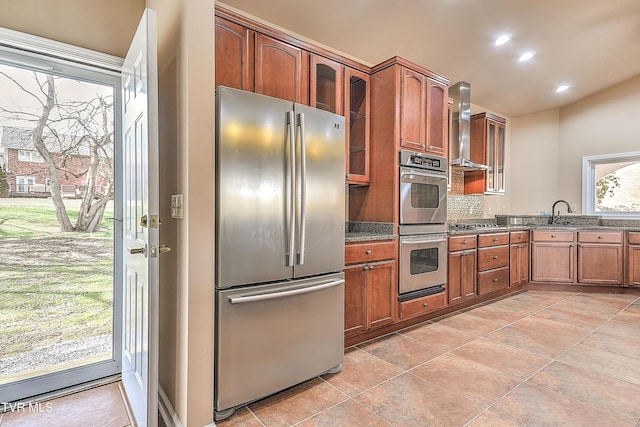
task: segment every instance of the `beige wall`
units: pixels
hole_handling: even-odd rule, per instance
[[[214,102],[214,67],[213,0],[112,0],[107,2],[94,0],[0,0],[0,26],[121,57],[125,55],[145,6],[156,9],[158,17],[160,147],[160,185],[161,243],[171,246],[175,250],[162,258],[160,276],[160,365],[159,380],[182,425],[204,426],[213,423],[213,324],[214,160],[213,106]],[[170,194],[184,194],[185,203],[184,220],[170,219]]]
[[[161,319],[160,384],[174,407],[177,416],[183,425],[205,426],[213,422],[213,339],[214,317],[213,273],[214,247],[214,134],[213,125],[214,109],[214,63],[213,0],[166,1],[148,0],[146,4],[158,12],[161,121],[160,125],[161,191],[161,210],[165,218],[169,218],[170,194],[184,194],[184,220],[169,220],[163,223],[163,237],[174,239],[173,262],[163,264],[165,269],[161,275]]]
[[[517,117],[511,120],[512,128],[509,183],[510,194],[509,213],[518,214],[535,214],[541,211],[550,211],[554,200],[565,199],[580,213],[582,201],[582,158],[586,156],[640,151],[640,75],[627,81],[604,90],[560,109]]]
[[[11,29],[121,57],[125,55],[145,6],[145,0],[112,0],[108,1],[94,0],[0,0],[0,27]]]
[[[555,109],[539,113],[517,117],[511,119],[511,154],[508,158],[510,166],[508,178],[510,201],[507,214],[537,214],[541,211],[550,211],[553,201],[558,200],[559,144],[559,110]]]

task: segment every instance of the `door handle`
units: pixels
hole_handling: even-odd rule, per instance
[[[145,246],[138,248],[127,248],[128,251],[130,255],[140,254],[144,255],[146,258],[146,244]]]
[[[294,267],[295,223],[295,141],[295,117],[293,111],[287,111],[287,124],[289,136],[289,187],[288,191],[290,204],[289,206],[288,219],[288,229],[289,233],[288,240],[288,259],[287,266]]]
[[[298,264],[303,265],[305,256],[306,234],[306,189],[307,185],[306,166],[306,152],[305,129],[305,122],[304,113],[300,113],[298,116],[298,124],[300,128],[300,169],[301,183],[300,220],[299,255]]]

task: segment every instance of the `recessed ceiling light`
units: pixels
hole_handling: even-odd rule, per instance
[[[494,46],[500,46],[505,44],[510,41],[511,37],[512,39],[512,34],[503,34],[501,35],[495,39],[494,44]]]
[[[565,91],[570,88],[570,86],[565,84],[558,86],[556,90],[556,93],[560,93]]]
[[[530,51],[521,55],[518,60],[520,62],[524,62],[529,60],[533,58],[536,54],[536,52],[534,51]]]

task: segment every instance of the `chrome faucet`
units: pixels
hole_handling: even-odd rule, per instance
[[[552,209],[552,213],[551,224],[556,224],[558,220],[560,215],[560,211],[557,212],[557,216],[555,213],[555,209],[557,204],[559,203],[563,203],[566,205],[567,209],[567,213],[572,213],[573,211],[570,206],[569,203],[564,200],[558,200],[553,204]]]

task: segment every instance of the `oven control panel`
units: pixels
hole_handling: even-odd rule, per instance
[[[423,153],[406,150],[400,150],[399,154],[400,158],[399,166],[412,167],[430,170],[443,173],[447,173],[448,167],[448,161],[446,158],[437,156],[429,155]]]

